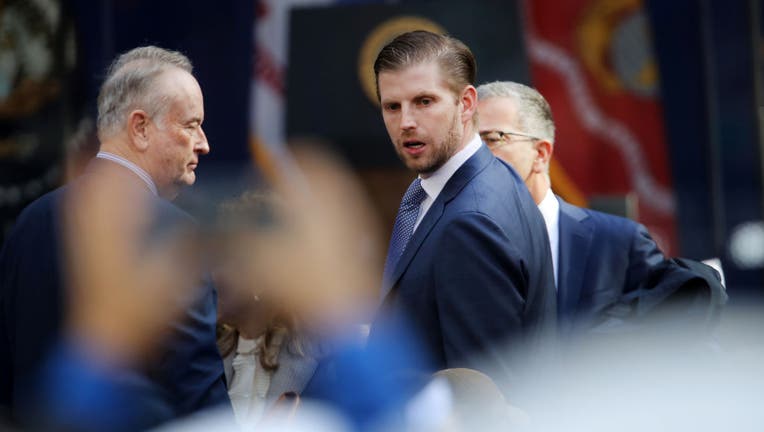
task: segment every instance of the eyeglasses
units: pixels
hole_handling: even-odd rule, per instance
[[[486,131],[479,134],[481,138],[489,148],[496,148],[509,143],[511,137],[519,137],[526,138],[523,140],[514,140],[517,141],[538,140],[542,139],[535,136],[523,133],[511,131]]]

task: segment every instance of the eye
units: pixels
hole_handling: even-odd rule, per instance
[[[433,101],[431,98],[423,98],[420,100],[420,104],[426,106],[430,105]]]
[[[396,111],[400,108],[400,104],[398,103],[388,103],[384,105],[385,110],[390,111]]]

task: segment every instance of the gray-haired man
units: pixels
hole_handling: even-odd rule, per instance
[[[147,203],[145,217],[156,227],[187,225],[192,222],[190,217],[166,200],[175,197],[180,186],[193,184],[199,157],[209,152],[209,146],[201,126],[204,119],[203,98],[188,58],[177,52],[149,46],[134,49],[118,57],[110,67],[98,97],[98,135],[101,142],[100,151],[79,179],[36,200],[22,212],[0,255],[0,402],[19,417],[26,393],[33,391],[50,350],[62,342],[66,346],[63,364],[80,354],[96,361],[96,366],[77,375],[72,368],[58,367],[59,373],[47,374],[43,384],[55,386],[58,378],[68,381],[72,389],[83,387],[77,398],[59,397],[56,413],[71,417],[59,420],[58,426],[89,424],[77,409],[87,401],[98,419],[115,418],[127,421],[111,425],[106,419],[99,427],[127,429],[141,429],[227,400],[222,365],[215,343],[216,308],[214,291],[209,285],[195,293],[180,319],[173,321],[171,334],[147,368],[126,352],[141,349],[140,320],[127,321],[131,308],[125,305],[88,328],[87,338],[79,337],[74,341],[62,329],[72,288],[64,283],[70,269],[61,269],[64,231],[62,223],[63,207],[90,187],[117,178],[129,195],[114,198],[128,200],[136,197]],[[126,373],[120,381],[135,397],[133,406],[107,406],[115,395],[90,392],[89,374],[107,371],[111,368]],[[172,305],[162,305],[167,309],[166,321],[172,320]],[[119,417],[132,408],[135,416]],[[151,244],[153,237],[138,244]],[[117,225],[114,230],[126,229]]]

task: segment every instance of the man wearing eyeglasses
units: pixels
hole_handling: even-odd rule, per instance
[[[642,225],[627,219],[573,206],[554,194],[551,188],[549,168],[554,146],[555,127],[550,107],[542,95],[530,87],[515,82],[494,82],[478,86],[479,133],[482,139],[497,157],[510,164],[524,180],[545,220],[552,254],[557,293],[558,322],[562,333],[591,328],[605,320],[609,310],[627,294],[635,292],[648,275],[660,267],[662,271],[673,271],[673,266],[667,267],[667,262],[656,244]]]

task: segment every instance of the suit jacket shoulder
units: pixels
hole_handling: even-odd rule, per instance
[[[24,210],[4,247],[0,261],[0,306],[3,311],[0,328],[0,357],[12,359],[12,368],[0,363],[0,402],[16,406],[20,398],[20,392],[33,388],[30,380],[35,380],[41,365],[60,336],[65,300],[63,296],[61,234],[59,225],[61,218],[61,205],[65,195],[78,193],[78,188],[82,181],[98,181],[98,169],[111,169],[108,162],[94,160],[82,176],[70,184],[43,196],[31,204]],[[203,407],[227,401],[222,365],[215,343],[216,293],[210,284],[205,284],[196,302],[186,309],[184,317],[174,323],[172,336],[163,347],[165,351],[158,362],[144,375],[149,385],[141,384],[148,392],[153,392],[171,415],[182,415]],[[159,230],[191,219],[186,214],[170,203],[153,196],[147,190],[155,218],[146,241],[154,239]],[[125,169],[113,163],[114,170]]]
[[[666,259],[644,226],[626,218],[577,207],[559,199],[560,205],[559,227],[560,231],[559,258],[558,314],[562,317],[562,325],[570,328],[574,322],[580,327],[594,326],[609,308],[618,303],[624,294],[637,290],[655,267]]]

